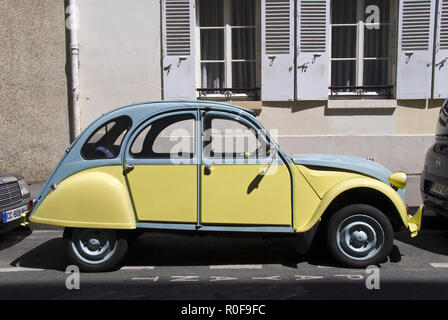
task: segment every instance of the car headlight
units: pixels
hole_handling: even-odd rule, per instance
[[[388,179],[390,184],[394,187],[398,189],[404,189],[406,185],[407,179],[407,177],[405,173],[401,172],[399,172],[392,174]]]
[[[24,196],[30,193],[28,187],[28,185],[24,179],[22,178],[23,179],[19,179],[18,182],[22,195],[23,196]]]

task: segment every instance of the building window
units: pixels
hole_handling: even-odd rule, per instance
[[[241,98],[245,99],[258,97],[257,81],[258,47],[257,9],[255,0],[203,0],[198,3],[198,14],[200,62],[200,77],[197,85],[200,98],[223,98],[230,99]]]
[[[358,95],[391,96],[393,89],[393,76],[395,41],[394,7],[397,1],[391,0],[331,0],[331,84],[330,88],[331,95]]]

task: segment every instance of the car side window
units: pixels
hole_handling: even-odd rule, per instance
[[[194,158],[195,152],[195,116],[192,114],[182,114],[163,117],[153,122],[143,129],[137,136],[133,142],[130,151],[131,156],[135,158],[156,159],[190,159]]]
[[[101,159],[110,159],[118,157],[124,137],[131,127],[132,125],[132,121],[130,117],[126,116],[121,116],[110,121],[99,127],[89,138],[80,151],[83,158],[88,160]]]
[[[244,122],[234,119],[221,116],[212,115],[205,118],[204,125],[204,138],[203,142],[204,156],[208,158],[220,159],[243,158],[265,158],[268,156],[267,152],[268,146],[255,129]]]

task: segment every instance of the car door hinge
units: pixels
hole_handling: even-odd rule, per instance
[[[123,175],[126,175],[134,169],[134,165],[130,165],[126,164],[124,167],[123,171]]]

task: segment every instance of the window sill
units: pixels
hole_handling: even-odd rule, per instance
[[[330,109],[391,109],[397,107],[397,99],[355,99],[351,100],[347,99],[345,100],[328,100],[328,104],[327,108]]]

